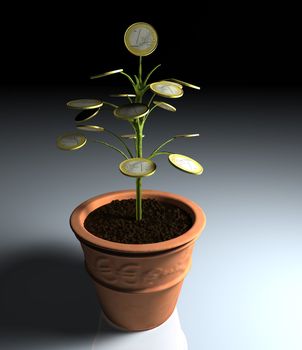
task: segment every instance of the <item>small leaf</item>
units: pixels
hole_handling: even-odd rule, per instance
[[[137,76],[138,75],[134,75],[135,80],[137,85],[139,85],[139,80]]]

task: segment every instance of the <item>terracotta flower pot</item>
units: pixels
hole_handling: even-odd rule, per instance
[[[95,236],[84,228],[84,222],[89,213],[95,209],[117,199],[124,199],[135,198],[135,190],[126,190],[107,193],[92,198],[79,205],[73,212],[70,218],[70,225],[76,236],[80,241],[84,252],[86,269],[93,279],[101,306],[106,316],[116,325],[127,330],[146,330],[158,326],[168,319],[175,307],[184,278],[189,270],[191,265],[193,245],[203,230],[206,221],[204,212],[198,205],[184,197],[175,194],[153,190],[143,190],[143,198],[154,198],[160,201],[171,203],[187,211],[193,219],[193,225],[187,232],[176,238],[167,241],[149,244],[125,244],[108,241]]]

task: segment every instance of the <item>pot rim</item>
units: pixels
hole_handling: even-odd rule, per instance
[[[142,192],[142,198],[154,198],[172,203],[189,212],[193,220],[193,224],[190,229],[178,237],[165,241],[155,243],[133,244],[120,243],[106,240],[94,235],[84,228],[84,222],[89,213],[99,207],[108,203],[116,199],[126,199],[135,198],[136,194],[136,191],[132,189],[124,190],[109,192],[95,196],[85,201],[74,209],[70,217],[70,224],[71,228],[79,240],[102,249],[124,253],[152,253],[174,249],[197,239],[200,235],[206,224],[206,217],[201,207],[200,207],[194,202],[180,195],[168,192],[158,191],[159,190],[144,189]]]

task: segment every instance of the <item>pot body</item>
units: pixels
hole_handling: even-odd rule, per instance
[[[121,328],[129,330],[146,330],[158,326],[168,319],[175,307],[181,288],[183,280],[190,268],[192,259],[192,253],[195,241],[201,233],[205,225],[205,216],[201,208],[195,203],[186,198],[172,193],[150,190],[143,190],[143,198],[155,198],[160,201],[165,201],[180,207],[188,212],[193,220],[192,228],[180,236],[167,241],[149,244],[126,244],[107,241],[93,235],[84,228],[84,221],[91,211],[116,199],[124,199],[135,198],[135,191],[130,190],[107,193],[90,199],[84,202],[73,211],[70,220],[71,227],[80,242],[84,253],[86,269],[94,282],[99,300],[104,313],[113,323]]]

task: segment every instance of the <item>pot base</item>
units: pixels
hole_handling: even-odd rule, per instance
[[[126,331],[115,326],[111,321],[107,319],[103,312],[102,312],[97,333],[93,343],[92,350],[125,350],[123,349],[140,350],[142,349],[147,350],[161,349],[170,350],[188,350],[188,346],[186,337],[182,329],[178,314],[176,307],[174,311],[167,321],[158,327],[151,330],[140,332],[136,332],[133,337],[130,332]]]
[[[140,331],[149,330],[159,326],[169,318],[173,312],[182,286],[183,281],[180,282],[167,289],[157,291],[148,293],[138,293],[119,291],[108,288],[94,281],[95,286],[98,298],[102,307],[102,310],[105,315],[114,325],[123,330],[132,331]]]

